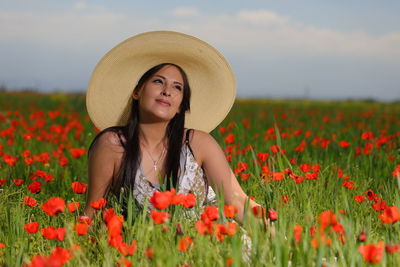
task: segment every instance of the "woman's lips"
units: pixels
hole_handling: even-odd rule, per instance
[[[167,106],[171,106],[170,102],[166,100],[158,99],[156,99],[157,102],[162,105]]]

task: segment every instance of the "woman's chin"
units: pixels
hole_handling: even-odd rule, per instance
[[[159,113],[155,113],[147,114],[141,118],[141,122],[148,123],[167,123],[174,118],[175,114],[174,115],[157,112]]]

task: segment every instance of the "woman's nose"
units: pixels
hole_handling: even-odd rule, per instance
[[[169,96],[171,95],[170,90],[167,84],[165,84],[161,93],[161,94],[165,96]]]

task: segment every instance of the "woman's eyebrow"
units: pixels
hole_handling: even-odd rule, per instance
[[[156,76],[165,80],[167,80],[164,76],[157,74],[153,75]],[[174,81],[173,83],[179,84],[183,86],[183,84],[182,83],[178,81]]]

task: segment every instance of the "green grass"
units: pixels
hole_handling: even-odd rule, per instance
[[[245,172],[251,177],[247,180],[238,179],[246,193],[268,209],[273,208],[279,213],[279,219],[274,223],[275,235],[258,223],[249,215],[237,233],[221,242],[213,236],[201,236],[194,226],[196,218],[189,219],[185,217],[183,208],[175,207],[168,210],[173,216],[164,225],[155,225],[149,217],[147,210],[133,207],[125,219],[123,236],[125,242],[138,241],[135,254],[125,258],[139,266],[226,266],[226,259],[233,258],[232,266],[289,266],[322,266],[369,266],[358,251],[360,244],[356,237],[364,230],[367,234],[366,244],[376,244],[379,240],[392,244],[400,244],[400,223],[384,224],[378,216],[380,212],[372,209],[370,200],[358,204],[354,199],[354,195],[364,195],[370,188],[390,206],[400,207],[399,181],[391,175],[399,163],[400,103],[359,102],[353,101],[341,102],[266,100],[237,100],[230,114],[212,134],[224,150],[229,146],[233,147],[231,166],[234,170],[239,162],[246,162],[250,166]],[[48,255],[57,246],[70,249],[77,243],[81,249],[75,249],[66,266],[115,266],[122,254],[108,244],[107,229],[99,213],[88,235],[78,236],[73,228],[83,209],[86,196],[75,194],[71,188],[71,182],[76,181],[87,183],[87,155],[74,159],[69,152],[69,148],[87,148],[96,133],[86,113],[84,95],[0,93],[0,179],[6,179],[6,183],[0,187],[0,242],[6,245],[0,249],[0,265],[17,266],[28,264],[35,255]],[[310,227],[320,225],[317,219],[322,211],[332,210],[345,230],[344,245],[338,238],[339,234],[326,229],[325,234],[333,241],[329,246],[320,243],[316,249],[311,245],[314,238],[310,236]],[[271,171],[280,172],[289,167],[298,175],[304,175],[299,166],[304,163],[320,165],[318,180],[305,180],[298,185],[286,175],[280,182],[261,178],[262,166],[267,163]],[[62,212],[58,217],[51,217],[44,213],[40,206],[52,196],[62,197],[66,202],[77,201],[82,205],[77,213]],[[23,226],[30,221],[40,222],[40,228],[50,226],[67,228],[65,241],[47,240],[40,233],[28,234]],[[41,177],[42,191],[33,195],[26,187],[32,182],[28,176],[37,170],[41,170],[53,175],[54,179],[46,183]],[[48,151],[51,159],[46,163],[36,162],[27,167],[21,154],[25,150],[30,150],[32,156]],[[385,253],[378,265],[387,266],[400,266],[400,251],[393,254]],[[176,249],[181,236],[191,236],[194,246],[186,253]],[[353,182],[355,189],[351,190],[343,186],[344,178],[338,178],[338,168]],[[293,236],[293,229],[296,224],[303,226],[301,241],[297,245]],[[18,157],[16,166],[8,166],[2,159],[5,153]],[[39,202],[35,208],[21,205],[25,196],[34,197]],[[251,236],[252,248],[247,253],[241,235]],[[70,161],[67,166],[60,166],[55,151],[59,152]],[[269,153],[268,159],[262,163],[257,163],[257,153]],[[223,141],[229,132],[235,135],[235,142],[229,145]],[[275,155],[271,149],[271,145],[278,145],[287,152]],[[109,203],[117,212],[121,210],[120,201],[110,199]],[[371,140],[362,140],[361,134],[370,130],[375,137]],[[54,120],[49,117],[48,111],[60,110],[60,115]],[[146,258],[144,251],[150,247],[155,253],[152,259]],[[373,149],[368,153],[362,153],[366,143],[373,143]],[[17,186],[11,180],[17,178],[24,179],[24,184]],[[306,145],[302,153],[295,150],[303,140]],[[342,139],[350,143],[350,147],[344,148],[338,144]],[[331,141],[325,149],[320,146],[323,139]],[[33,133],[32,140],[25,140],[23,134]],[[283,194],[291,198],[286,204],[281,200]],[[178,223],[182,229],[183,235],[176,233]],[[54,131],[56,125],[63,129],[61,134]],[[386,141],[378,149],[377,140]],[[225,223],[226,219],[221,217],[218,223]],[[222,134],[221,127],[227,129]],[[362,151],[357,154],[357,147]]]

